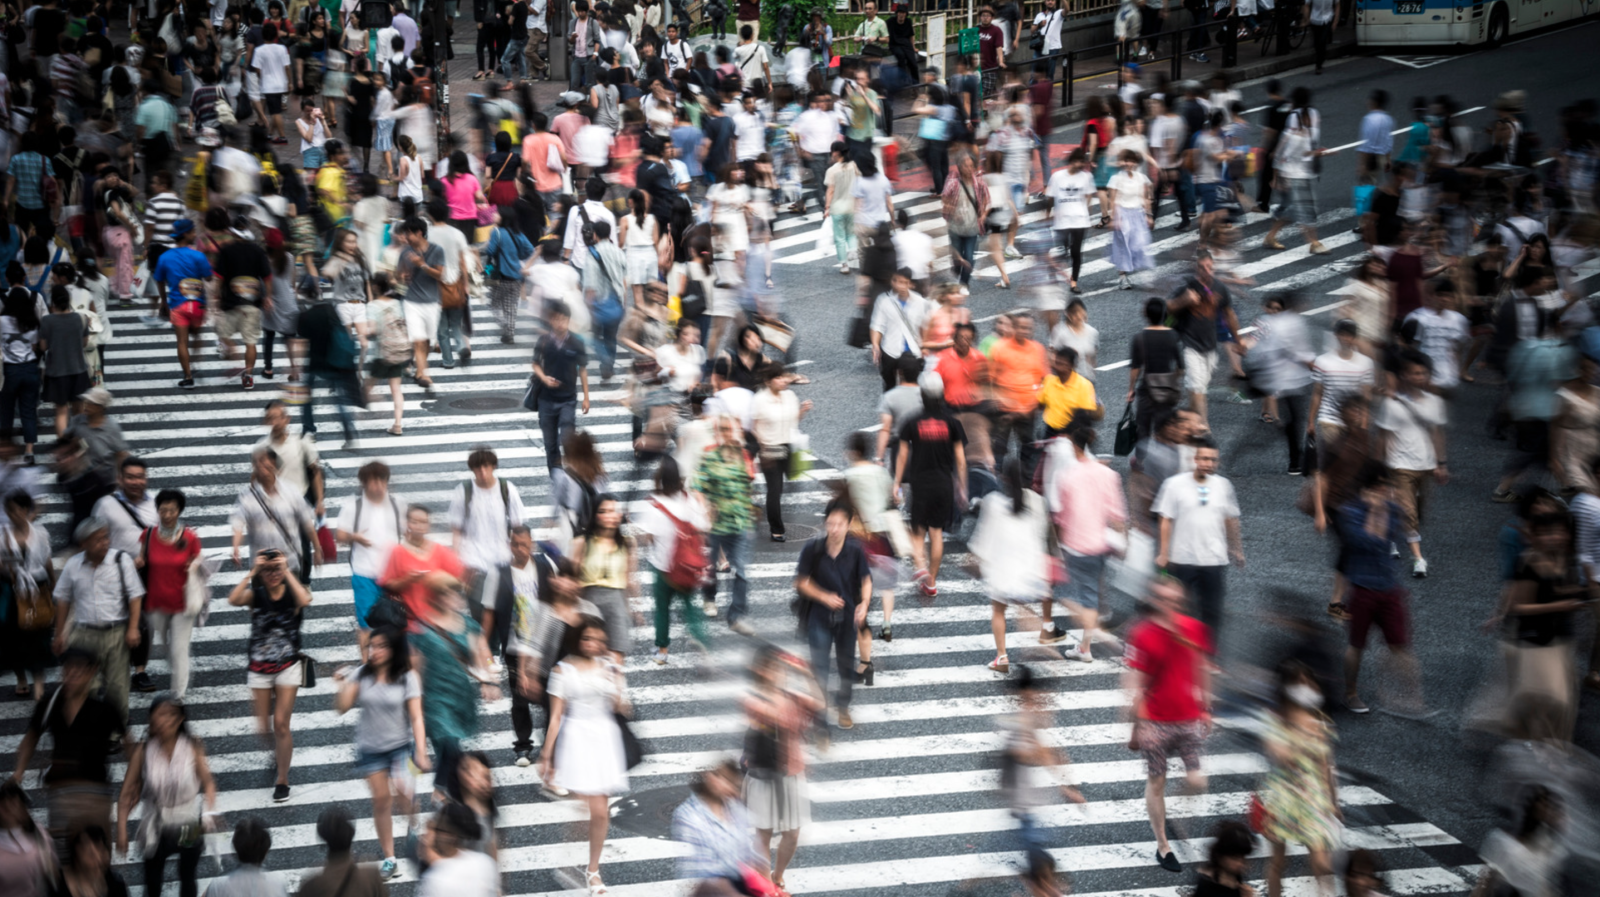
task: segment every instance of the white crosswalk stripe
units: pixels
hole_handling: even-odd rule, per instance
[[[811,759],[813,817],[786,883],[796,895],[872,890],[895,895],[942,894],[964,882],[1013,875],[1020,865],[1011,818],[997,794],[995,716],[1013,707],[997,676],[982,665],[994,653],[983,587],[961,572],[962,545],[952,542],[938,602],[926,608],[909,601],[895,613],[896,639],[875,644],[876,684],[855,689],[855,727]],[[303,642],[324,669],[324,682],[297,699],[291,799],[270,803],[272,752],[256,737],[243,670],[248,614],[215,602],[210,623],[195,633],[189,706],[194,732],[204,738],[221,793],[218,807],[232,819],[255,814],[274,829],[270,866],[292,887],[322,862],[314,821],[325,806],[341,805],[357,818],[356,853],[363,862],[378,859],[367,788],[352,770],[351,715],[337,715],[327,672],[356,658],[348,564],[335,561],[316,571]],[[1060,866],[1076,878],[1075,894],[1176,896],[1179,879],[1157,867],[1143,807],[1144,761],[1128,752],[1121,665],[1106,646],[1094,665],[1060,659],[1081,633],[1056,646],[1039,646],[1034,633],[1010,633],[1013,662],[1029,662],[1050,690],[1057,717],[1043,737],[1070,752],[1074,763],[1060,771],[1085,791],[1087,805],[1046,807],[1040,817]],[[704,666],[684,651],[663,668],[648,661],[651,625],[636,626],[627,670],[647,758],[630,775],[633,791],[617,801],[603,866],[612,894],[657,897],[684,892],[673,865],[682,848],[668,839],[658,810],[682,796],[686,775],[739,752],[742,729],[737,703],[750,644],[713,619],[713,651]],[[265,380],[253,394],[218,385],[224,364],[208,351],[201,355],[200,390],[178,394],[167,333],[141,328],[134,312],[114,311],[118,339],[107,352],[108,385],[117,395],[116,413],[136,454],[151,458],[151,488],[182,487],[190,498],[186,517],[213,555],[226,552],[227,517],[247,470],[245,451],[259,436],[260,405],[275,392]],[[483,413],[458,413],[446,403],[456,396],[520,398],[525,350],[479,351],[475,366],[437,373],[438,400],[407,385],[405,437],[381,437],[390,406],[378,401],[358,421],[365,450],[352,454],[324,445],[330,517],[355,489],[355,468],[373,456],[393,465],[397,493],[441,507],[465,478],[464,451],[477,443],[493,446],[537,523],[548,517],[549,487],[538,425],[513,405]],[[534,770],[511,766],[509,700],[483,706],[480,733],[466,745],[487,751],[495,761],[504,894],[582,894],[571,871],[582,855],[583,809],[541,792]],[[1369,784],[1347,782],[1341,790],[1351,844],[1382,853],[1394,894],[1452,894],[1470,891],[1470,851]],[[1212,825],[1241,815],[1267,764],[1242,728],[1222,726],[1208,747],[1209,794],[1169,797],[1173,846],[1184,863],[1201,861]],[[795,546],[758,549],[750,570],[752,619],[761,637],[799,649],[788,607]],[[618,490],[638,499],[648,488],[647,472],[633,470],[627,409],[598,402],[589,419]],[[837,471],[820,469],[792,486],[784,505],[793,530],[815,525]],[[0,764],[11,764],[29,714],[28,704],[0,703]],[[779,227],[782,252],[813,251],[814,218]],[[1308,897],[1314,890],[1302,852],[1292,847],[1285,894]],[[71,521],[71,507],[60,494],[43,495],[40,518],[59,533]],[[1249,261],[1258,277],[1306,262],[1292,251]],[[234,863],[224,838],[219,859],[202,861],[201,887]],[[415,872],[405,862],[391,892],[406,897],[415,892]],[[133,696],[135,731],[141,731],[151,696]],[[337,439],[331,408],[317,407],[321,431]],[[165,685],[165,649],[157,647],[149,669]],[[938,204],[909,197],[911,207],[937,217]],[[677,646],[687,633],[676,619],[666,630]],[[213,585],[224,590],[241,576],[230,568]],[[118,868],[133,883],[143,870],[129,862]],[[492,327],[486,308],[473,308],[480,328]],[[41,763],[23,781],[39,788]],[[719,595],[725,604],[732,583],[724,576]],[[135,883],[134,897],[156,893]]]

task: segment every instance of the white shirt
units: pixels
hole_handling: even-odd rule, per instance
[[[487,489],[477,485],[474,479],[454,488],[448,514],[452,529],[460,532],[461,540],[459,555],[463,565],[471,569],[484,570],[509,562],[511,556],[508,540],[508,529],[524,522],[524,508],[515,484],[505,481],[509,506],[501,499],[499,478]],[[472,499],[470,509],[466,507],[465,498],[467,488],[471,489]]]
[[[1120,171],[1111,177],[1108,183],[1108,188],[1116,192],[1115,203],[1117,208],[1133,211],[1142,210],[1145,204],[1145,196],[1150,183],[1149,178],[1137,169],[1131,173]]]
[[[103,626],[126,622],[128,618],[128,601],[144,597],[145,591],[131,555],[110,548],[100,564],[91,566],[85,553],[74,554],[64,565],[52,596],[55,602],[72,605],[73,623],[90,626]]]
[[[700,379],[700,373],[707,356],[704,347],[696,344],[690,346],[688,352],[680,351],[676,343],[669,343],[655,348],[656,360],[666,374],[673,389],[685,393],[691,390]]]
[[[1437,457],[1432,437],[1432,427],[1446,424],[1446,408],[1440,396],[1430,393],[1408,396],[1397,393],[1379,406],[1376,425],[1390,434],[1386,463],[1395,470],[1418,471],[1431,471],[1437,467]]]
[[[454,225],[430,224],[428,229],[427,238],[429,242],[440,247],[446,255],[441,283],[455,283],[462,275],[462,256],[471,249],[465,237]]]
[[[97,501],[93,509],[94,515],[108,521],[111,548],[136,555],[140,552],[139,541],[144,529],[158,525],[159,519],[153,494],[147,491],[140,502],[130,501],[120,489],[113,494],[104,496]],[[128,512],[131,506],[133,513]]]
[[[1407,320],[1416,320],[1418,325],[1418,349],[1433,362],[1431,382],[1434,386],[1452,388],[1460,383],[1460,350],[1471,340],[1468,318],[1453,310],[1442,312],[1424,307],[1416,310],[1407,316]]]
[[[693,52],[687,42],[681,40],[675,43],[669,41],[664,43],[663,50],[663,57],[666,63],[669,76],[674,72],[680,69],[689,70],[692,64]]]
[[[1036,31],[1043,25],[1044,31],[1044,51],[1046,55],[1057,52],[1061,49],[1061,28],[1065,13],[1061,10],[1042,10],[1034,17],[1033,26]]]
[[[288,92],[288,81],[287,70],[291,63],[287,49],[279,44],[263,44],[255,49],[251,67],[261,72],[261,89],[263,94],[280,94]]]
[[[677,535],[676,524],[657,505],[658,501],[673,517],[702,531],[709,529],[710,521],[704,505],[686,492],[671,496],[652,494],[637,518],[638,526],[650,536],[648,561],[657,570],[665,572],[671,570]]]
[[[417,891],[418,897],[498,897],[500,876],[495,862],[486,854],[474,850],[460,849],[454,857],[434,860],[424,875]]]
[[[837,117],[831,112],[816,108],[810,108],[800,114],[794,121],[793,128],[798,137],[800,149],[807,153],[829,157],[833,143],[840,141],[842,136]]]
[[[583,216],[575,208],[567,218],[567,225],[562,247],[570,251],[575,262],[580,268],[584,265],[580,258],[586,259],[588,255],[582,237]],[[613,238],[617,231],[617,224],[614,215],[600,203],[586,200],[579,208],[585,210],[591,223],[606,221],[610,225]]]
[[[1093,174],[1086,170],[1074,173],[1063,167],[1053,173],[1047,188],[1047,195],[1053,200],[1053,229],[1086,228],[1092,226],[1089,214],[1089,198],[1096,193]]]
[[[366,538],[372,543],[370,547],[351,542],[349,560],[352,574],[376,580],[382,572],[392,549],[402,540],[404,533],[406,504],[391,493],[386,493],[383,499],[375,502],[368,498],[363,492],[344,504],[335,526],[336,530]],[[358,505],[360,518],[357,523]]]
[[[303,497],[308,491],[310,482],[308,468],[319,463],[319,456],[314,443],[297,434],[287,433],[282,443],[274,443],[270,434],[256,443],[256,448],[269,447],[277,454],[279,460],[278,477],[280,481],[279,489]]]
[[[581,128],[573,137],[573,153],[578,163],[596,168],[603,167],[608,164],[610,150],[614,140],[614,133],[608,128],[595,124],[590,124]]]
[[[1063,318],[1049,333],[1049,346],[1053,351],[1065,347],[1073,348],[1079,356],[1074,370],[1092,382],[1095,378],[1095,371],[1091,360],[1097,351],[1099,331],[1085,321],[1081,331],[1073,331]]]
[[[755,80],[765,78],[765,67],[770,65],[770,60],[764,47],[756,41],[751,43],[738,45],[734,49],[734,60],[739,69],[745,84],[749,84]]]
[[[798,430],[799,416],[799,400],[792,390],[784,390],[776,394],[764,388],[752,398],[751,411],[753,430],[758,445],[763,448],[791,445]]]
[[[1178,115],[1169,113],[1154,119],[1150,125],[1148,139],[1159,167],[1164,169],[1176,167],[1178,163],[1178,156],[1182,150],[1186,134],[1184,120]]]
[[[921,351],[920,334],[933,310],[933,303],[913,291],[909,291],[907,300],[902,304],[895,292],[889,291],[880,295],[875,302],[870,322],[870,331],[881,334],[880,349],[886,355],[897,358],[908,352],[919,356]],[[907,331],[907,322],[913,330]]]
[[[1232,483],[1225,478],[1215,475],[1208,476],[1204,483],[1197,482],[1192,471],[1174,475],[1163,483],[1152,506],[1154,514],[1173,521],[1168,554],[1168,563],[1201,566],[1226,566],[1229,562],[1225,521],[1241,516]]]
[[[908,229],[898,229],[893,232],[892,240],[896,252],[897,266],[910,269],[914,279],[920,280],[929,277],[930,269],[934,256],[933,237],[924,231]]]
[[[888,222],[890,216],[888,203],[893,191],[892,185],[880,171],[872,177],[857,177],[852,188],[852,194],[856,200],[856,224],[858,228],[870,228]]]
[[[730,116],[734,121],[736,139],[735,144],[736,159],[741,162],[755,159],[765,151],[766,139],[766,130],[765,121],[759,113],[745,112],[742,108]]]
[[[752,426],[752,401],[755,393],[745,388],[736,386],[730,386],[713,394],[706,402],[704,408],[706,417],[713,420],[721,415],[726,414],[739,422],[742,428],[748,431]]]

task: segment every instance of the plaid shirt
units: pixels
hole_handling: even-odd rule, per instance
[[[695,880],[723,877],[737,878],[743,865],[761,868],[761,858],[755,856],[753,826],[745,806],[737,800],[727,800],[724,805],[728,818],[724,819],[715,814],[698,796],[692,796],[674,811],[672,825],[672,839],[687,844],[691,852],[679,858],[677,871],[680,878]]]
[[[16,179],[16,194],[17,202],[20,207],[35,210],[43,209],[45,205],[43,190],[43,177],[47,175],[54,177],[55,173],[49,161],[37,152],[30,151],[18,154],[12,157],[9,173]]]

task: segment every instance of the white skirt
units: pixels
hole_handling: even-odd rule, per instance
[[[630,285],[642,285],[659,281],[659,258],[656,248],[652,246],[629,246],[626,250],[627,274]]]
[[[762,779],[752,776],[745,777],[745,801],[752,825],[757,829],[779,833],[799,830],[810,822],[806,780],[802,773],[773,779]]]
[[[607,718],[591,718],[563,716],[556,743],[554,784],[580,795],[615,795],[628,791],[628,780],[625,756],[621,733],[614,720]]]

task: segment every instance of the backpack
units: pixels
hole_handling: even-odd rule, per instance
[[[505,510],[507,531],[508,536],[511,526],[511,511],[509,502],[510,490],[509,483],[506,479],[497,477],[501,499]],[[463,521],[469,519],[471,504],[475,490],[472,481],[462,483],[463,491]]]
[[[667,584],[677,591],[688,592],[698,588],[705,583],[710,567],[704,536],[694,526],[672,514],[660,500],[651,501],[674,525],[676,538],[669,569],[664,571]]]

